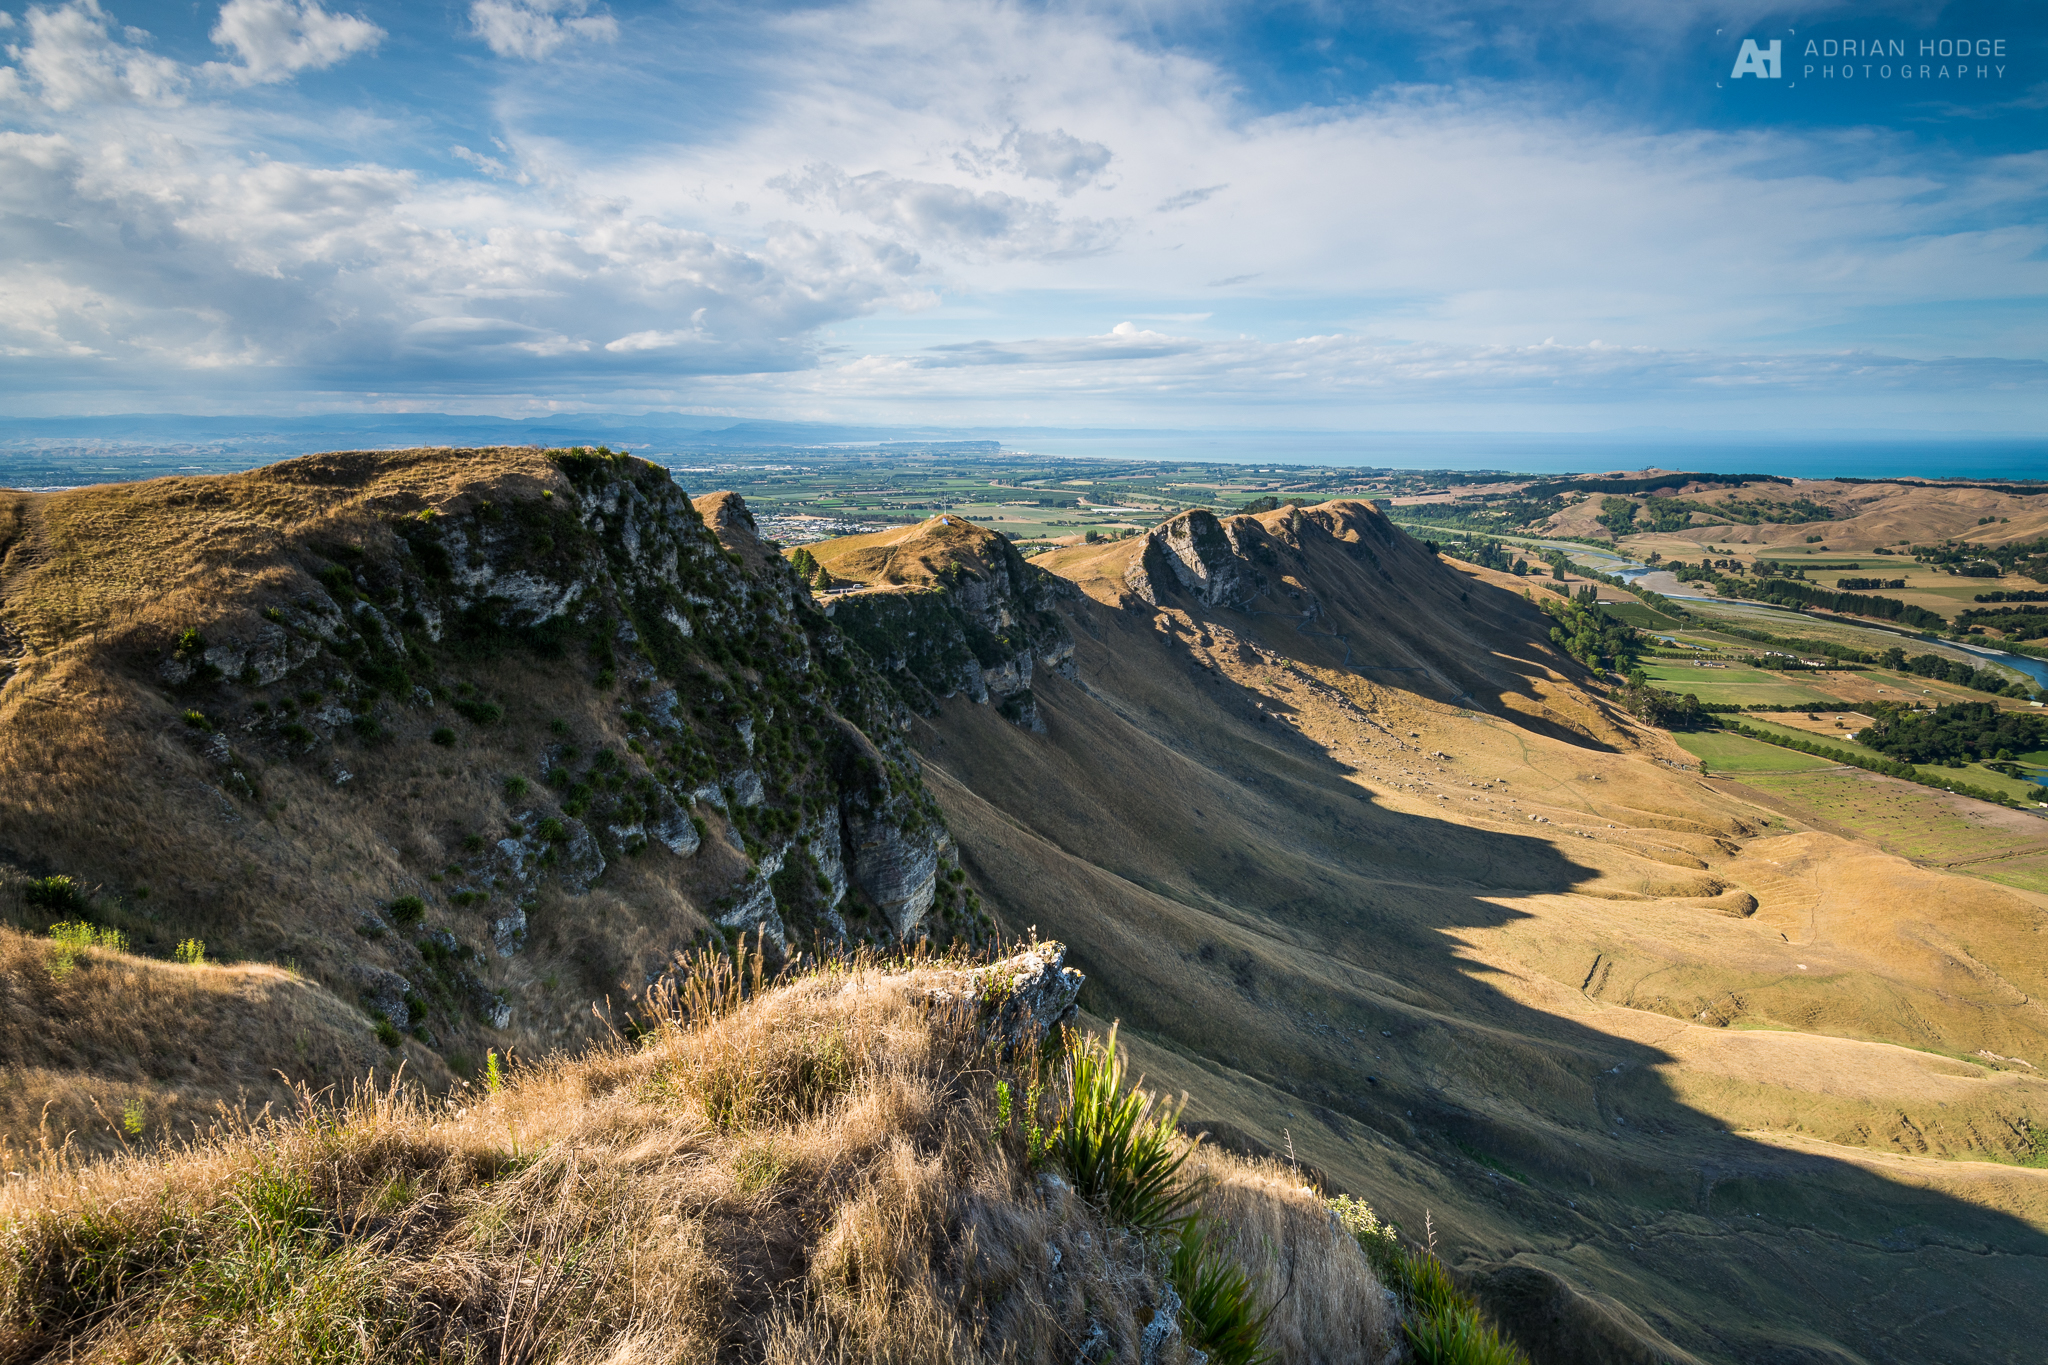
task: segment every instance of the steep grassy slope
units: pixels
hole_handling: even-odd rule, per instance
[[[229,1126],[192,1148],[83,1167],[53,1161],[0,1189],[0,1356],[7,1361],[456,1362],[901,1362],[1125,1360],[1192,1365],[1201,1324],[1188,1278],[1169,1269],[1160,1240],[1091,1202],[1034,1148],[1030,1123],[1061,1124],[1060,1074],[992,1044],[989,983],[1039,994],[1058,947],[996,964],[855,959],[741,993],[727,960],[702,959],[649,1001],[647,1034],[518,1072],[451,1105],[421,1105],[392,1090],[290,1121]],[[1290,1169],[1194,1149],[1185,1144],[1174,1203],[1204,1219],[1216,1251],[1247,1270],[1268,1345],[1286,1362],[1379,1365],[1400,1339],[1396,1310],[1355,1240]]]
[[[2030,1286],[2048,1267],[2048,1171],[2033,1169],[2048,1108],[2043,907],[2038,898],[1931,871],[1831,834],[1798,829],[1733,788],[1702,784],[1685,752],[1608,706],[1578,666],[1542,643],[1548,622],[1517,596],[1445,567],[1358,503],[1219,520],[1192,513],[1132,543],[1058,551],[1035,561],[1073,580],[1077,682],[1049,678],[1036,689],[1047,733],[1030,734],[957,700],[915,734],[962,851],[1006,922],[1059,935],[1091,977],[1083,1008],[1124,1022],[1150,1073],[1195,1095],[1195,1121],[1251,1147],[1296,1149],[1338,1184],[1386,1200],[1414,1230],[1426,1215],[1535,1344],[1559,1322],[1549,1359],[1575,1360],[1596,1320],[1620,1359],[2031,1360]]]
[[[75,911],[29,900],[30,879],[66,874],[88,893],[77,912],[124,931],[138,953],[161,959],[186,936],[205,940],[214,958],[288,964],[357,1011],[359,1041],[381,1015],[388,1044],[407,1033],[464,1072],[485,1050],[573,1045],[601,1028],[591,1008],[638,991],[682,948],[715,933],[808,943],[814,934],[974,936],[983,929],[952,869],[947,837],[900,736],[907,714],[773,553],[762,550],[738,498],[707,497],[702,514],[661,469],[620,455],[514,449],[316,455],[245,474],[4,497],[0,616],[19,652],[0,692],[0,910],[32,932]],[[110,1144],[105,1121],[65,1099],[51,1121]],[[46,1096],[31,1087],[12,1107],[37,1112]],[[152,1078],[151,1103],[169,1103],[169,1076]]]

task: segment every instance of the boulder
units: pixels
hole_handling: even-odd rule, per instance
[[[950,973],[929,991],[932,1002],[975,1011],[989,1038],[1007,1052],[1032,1046],[1076,1014],[1078,993],[1086,978],[1080,971],[1064,966],[1065,944],[1046,940],[987,967]]]
[[[365,964],[357,964],[350,969],[350,979],[357,987],[358,998],[370,1013],[383,1016],[402,1031],[410,1028],[413,1022],[407,999],[413,992],[412,984],[398,973]]]

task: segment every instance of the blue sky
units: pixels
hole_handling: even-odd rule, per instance
[[[0,410],[9,414],[383,410],[691,412],[837,421],[1393,430],[2038,433],[2048,426],[2048,22],[2038,4],[1768,4],[1598,1],[1008,4],[968,0],[799,6],[500,0],[335,4],[305,0],[68,0],[0,7]],[[1732,75],[1744,38],[1782,54],[1776,78]]]

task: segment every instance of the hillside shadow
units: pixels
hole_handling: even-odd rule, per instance
[[[1179,1057],[1196,1115],[1250,1145],[1302,1140],[1333,1181],[1390,1208],[1412,1229],[1434,1205],[1437,1229],[1544,1361],[1657,1358],[1651,1330],[1709,1359],[1782,1362],[2031,1360],[2033,1286],[2048,1270],[2048,1235],[2016,1216],[1945,1190],[2035,1177],[1986,1163],[1919,1162],[1905,1183],[1844,1155],[1757,1140],[1687,1102],[1660,1071],[1681,1058],[1507,993],[1469,953],[1464,936],[1536,919],[1487,896],[1567,893],[1600,873],[1547,839],[1392,810],[1348,780],[1351,769],[1286,725],[1237,716],[1216,686],[1187,679],[1224,707],[1213,719],[1166,703],[1177,682],[1158,669],[1125,669],[1080,688],[1052,682],[1040,689],[1048,735],[984,728],[976,707],[949,713],[937,758],[1016,828],[956,818],[964,856],[1009,923],[1063,939],[1091,981],[1086,1006]],[[1648,1324],[1638,1333],[1576,1291],[1612,1296]],[[1612,1330],[1628,1349],[1594,1354],[1588,1337]],[[1428,1163],[1418,1174],[1381,1148],[1380,1139]],[[1155,800],[1138,799],[1135,774],[1150,772]],[[1553,1278],[1531,1295],[1531,1266]]]

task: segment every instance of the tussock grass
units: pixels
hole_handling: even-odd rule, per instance
[[[1339,1224],[1355,1238],[1379,1276],[1395,1289],[1409,1311],[1401,1327],[1409,1348],[1420,1365],[1529,1365],[1529,1355],[1484,1320],[1473,1297],[1460,1287],[1435,1252],[1434,1228],[1430,1228],[1428,1246],[1407,1244],[1393,1225],[1382,1220],[1362,1201],[1340,1196],[1330,1206]]]
[[[968,1011],[933,1004],[933,984],[962,978],[955,964],[847,962],[778,982],[762,980],[757,961],[699,958],[689,976],[649,995],[635,1031],[585,1055],[507,1069],[495,1094],[480,1085],[439,1102],[399,1085],[361,1086],[335,1103],[302,1091],[297,1113],[225,1123],[186,1145],[90,1163],[53,1151],[0,1192],[0,1359],[97,1361],[848,1361],[1069,1360],[1098,1332],[1120,1360],[1138,1360],[1143,1329],[1167,1298],[1167,1249],[1030,1168],[1021,1129],[996,1129],[996,1084],[1024,1094],[1038,1060],[994,1057]],[[1298,1181],[1185,1145],[1219,1236],[1209,1250],[1255,1283],[1283,1359],[1378,1362],[1393,1329],[1386,1298],[1356,1245]],[[1061,1106],[1040,1094],[1049,1126]]]
[[[295,1094],[280,1072],[319,1088],[374,1074],[386,1076],[399,1061],[377,1046],[367,1018],[310,982],[271,965],[166,962],[121,952],[108,930],[73,924],[47,937],[0,927],[0,1057],[0,1173],[30,1169],[39,1150],[69,1148],[74,1157],[115,1152],[138,1140],[153,1141],[209,1128],[228,1110],[292,1109]],[[402,1055],[410,1076],[439,1089],[450,1080],[438,1057],[410,1042]]]

